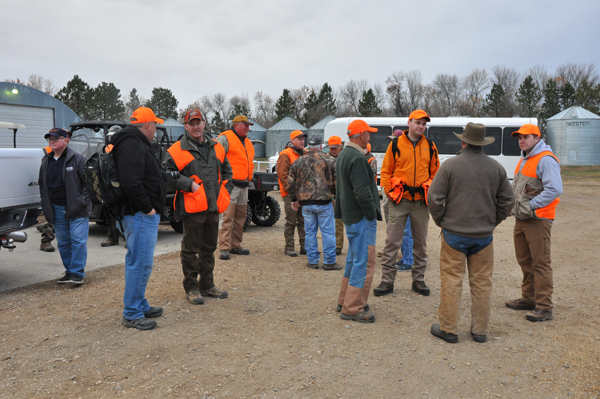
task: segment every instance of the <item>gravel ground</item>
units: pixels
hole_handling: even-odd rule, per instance
[[[478,344],[469,339],[470,305],[468,282],[464,284],[459,343],[453,346],[429,335],[430,324],[436,323],[439,300],[439,230],[430,222],[427,281],[432,290],[431,296],[423,298],[410,290],[410,274],[399,272],[395,292],[390,296],[368,299],[377,321],[367,325],[340,320],[335,308],[342,271],[312,270],[306,267],[306,257],[291,258],[283,256],[283,217],[273,228],[250,227],[243,238],[252,255],[216,262],[216,285],[230,292],[230,299],[207,299],[205,306],[194,306],[185,301],[178,253],[158,255],[146,295],[152,305],[166,309],[157,329],[145,332],[121,327],[123,280],[123,264],[89,272],[84,286],[74,288],[61,286],[52,281],[4,292],[0,299],[0,397],[104,398],[117,397],[297,398],[410,397],[454,398],[472,397],[535,398],[600,397],[600,281],[597,274],[600,220],[594,205],[599,202],[599,181],[567,180],[553,229],[553,262],[555,274],[555,320],[536,324],[525,320],[524,313],[508,309],[503,302],[520,296],[521,271],[516,263],[512,243],[513,218],[500,225],[495,234],[495,265],[491,331],[487,344]],[[385,225],[380,222],[378,232],[378,251],[384,245]],[[380,266],[376,267],[374,286],[380,281]]]

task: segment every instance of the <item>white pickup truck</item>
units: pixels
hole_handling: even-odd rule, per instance
[[[41,212],[41,206],[38,182],[40,163],[43,156],[43,150],[32,148],[0,148],[0,248],[5,248],[11,251],[15,248],[15,242],[24,242],[27,238],[26,232],[18,231],[37,224],[37,218]],[[0,122],[0,134],[7,134],[5,129],[9,129],[16,135],[16,130],[26,126],[5,122]]]

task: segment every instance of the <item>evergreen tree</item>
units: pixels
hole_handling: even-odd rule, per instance
[[[560,89],[560,102],[561,110],[566,109],[574,105],[575,101],[575,96],[576,92],[573,86],[570,82],[566,81]]]
[[[123,114],[125,108],[122,100],[121,99],[120,90],[112,83],[101,82],[93,91],[93,115],[94,119],[110,121],[111,120],[118,120]]]
[[[157,116],[162,119],[165,119],[170,117],[176,119],[177,117],[177,110],[178,100],[174,96],[170,90],[165,88],[154,88],[152,91],[152,95],[150,99],[146,104],[146,107],[151,108]]]
[[[125,109],[123,117],[123,120],[129,120],[129,118],[135,110],[141,106],[141,101],[137,93],[137,89],[133,88],[130,92],[129,97],[129,99],[125,105]]]
[[[335,115],[337,111],[337,107],[335,98],[334,98],[332,89],[330,85],[326,81],[322,87],[319,94],[319,103],[323,105],[326,115]]]
[[[247,117],[251,117],[251,111],[246,105],[241,103],[238,103],[233,105],[233,107],[230,111],[228,119],[230,121],[232,121],[236,116],[241,115],[246,115]]]
[[[600,113],[600,83],[594,84],[585,79],[580,84],[576,92],[575,97],[575,104],[576,104],[596,114]]]
[[[284,89],[281,97],[277,101],[275,105],[275,112],[277,116],[277,122],[287,116],[292,117],[294,116],[295,104],[294,100],[292,98],[288,89]]]
[[[522,117],[535,117],[537,113],[537,107],[540,100],[541,96],[537,87],[533,81],[533,77],[530,75],[524,79],[517,92],[516,97],[521,109]]]
[[[77,74],[67,84],[66,86],[59,90],[55,97],[76,113],[78,116],[84,120],[88,120],[93,119],[92,105],[93,99],[93,91],[88,84],[81,79]]]
[[[213,136],[213,137],[217,137],[220,133],[225,131],[229,129],[230,127],[226,120],[224,120],[221,116],[220,112],[217,111],[212,119],[210,123],[210,131]]]
[[[560,90],[557,83],[554,79],[549,79],[543,91],[544,101],[540,115],[541,118],[546,119],[553,116],[561,111],[560,96]]]
[[[504,102],[505,92],[501,84],[494,83],[490,92],[486,96],[483,103],[482,107],[482,111],[485,115],[493,117],[499,117],[503,116],[505,105],[504,107],[505,101]]]
[[[304,115],[304,120],[302,121],[306,126],[311,126],[317,122],[322,118],[321,114],[323,113],[323,107],[317,94],[313,89],[312,89],[305,102],[304,107],[306,111]]]
[[[358,110],[361,116],[365,117],[380,116],[382,111],[378,106],[373,90],[370,87],[367,91],[363,91],[361,99],[359,101]]]

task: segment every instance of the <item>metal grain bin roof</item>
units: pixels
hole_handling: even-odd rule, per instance
[[[294,119],[290,117],[285,117],[274,125],[266,130],[270,132],[273,131],[290,131],[298,130],[307,131],[307,128],[298,122]]]
[[[266,141],[266,156],[269,157],[275,155],[285,148],[285,146],[290,139],[289,134],[295,130],[300,130],[304,133],[306,133],[308,129],[297,121],[290,117],[286,117],[267,130]]]
[[[597,115],[579,106],[573,106],[547,119],[547,121],[553,120],[576,119],[600,119],[600,116]]]
[[[337,118],[336,117],[332,115],[328,115],[310,127],[309,130],[319,130],[323,131],[328,123],[333,120]]]
[[[268,130],[256,122],[257,121],[252,118],[248,118],[249,121],[255,125],[251,125],[249,129],[251,131],[264,131]]]

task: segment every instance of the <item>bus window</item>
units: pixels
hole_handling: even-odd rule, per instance
[[[505,127],[503,131],[503,141],[502,154],[506,156],[521,156],[521,151],[518,143],[518,139],[514,137],[511,137],[511,134],[519,129],[521,127]]]
[[[392,130],[390,126],[383,126],[371,125],[371,127],[379,129],[378,131],[370,134],[371,153],[385,153],[391,141],[388,137],[392,134]]]
[[[427,135],[430,140],[433,141],[437,148],[439,154],[455,154],[462,149],[462,143],[453,133],[462,133],[463,128],[458,126],[452,127],[447,127],[429,126]]]
[[[498,127],[486,127],[486,137],[494,137],[495,141],[491,144],[483,147],[486,155],[500,155],[501,153],[502,128]]]

